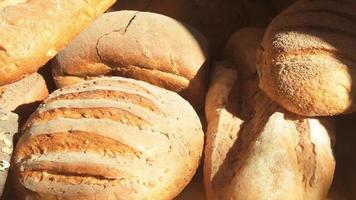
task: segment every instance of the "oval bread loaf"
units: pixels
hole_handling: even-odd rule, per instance
[[[7,111],[13,111],[21,106],[32,103],[44,100],[48,95],[48,90],[45,81],[41,75],[37,73],[32,74],[27,76],[22,79],[11,84],[5,85],[0,87],[0,109]]]
[[[235,112],[229,107],[236,105],[236,98],[230,99],[227,95],[219,98],[228,100],[217,109],[217,116],[208,121],[207,141],[205,151],[204,178],[208,199],[237,200],[251,200],[266,199],[277,200],[281,199],[298,200],[316,200],[325,199],[332,181],[335,167],[335,163],[331,148],[330,135],[332,130],[326,122],[316,119],[299,117],[284,110],[259,91],[251,91],[251,83],[257,88],[257,80],[247,82],[242,87],[248,91],[235,90],[239,87],[232,87],[229,96],[236,93],[254,97],[243,104],[253,104],[254,113],[249,116],[245,114],[244,106],[238,106]],[[232,72],[227,68],[218,68],[217,71],[226,71],[212,83],[212,88]],[[207,98],[215,98],[220,95],[219,91],[210,89]]]
[[[114,0],[44,0],[4,0],[0,2],[0,86],[12,83],[26,76],[35,72],[49,60],[70,41],[83,29],[87,26],[100,14],[110,7],[116,1]]]
[[[178,93],[180,94],[196,107],[202,107],[207,86],[207,43],[203,36],[193,29],[171,18],[161,15],[152,13],[132,11],[120,11],[116,12],[106,13],[97,19],[89,28],[84,31],[65,49],[56,56],[53,68],[53,73],[55,81],[58,87],[69,85],[91,78],[106,75],[111,75],[120,76],[142,80]]]
[[[101,78],[64,88],[53,92],[28,121],[23,130],[23,134],[16,147],[13,160],[14,183],[20,198],[41,200],[62,199],[90,200],[99,199],[107,200],[172,199],[186,186],[194,174],[199,163],[203,146],[203,133],[199,119],[193,108],[177,94],[141,81],[116,77]]]
[[[281,199],[296,200],[316,200],[325,199],[332,181],[335,167],[335,161],[332,153],[330,135],[333,131],[330,121],[298,116],[283,109],[267,97],[258,87],[258,79],[256,75],[247,79],[239,76],[241,68],[254,65],[250,63],[246,66],[236,66],[232,68],[233,64],[220,63],[215,69],[212,82],[207,95],[206,106],[208,126],[204,166],[204,180],[208,199],[235,200],[260,200],[264,199],[277,200]],[[254,29],[248,29],[252,32],[246,36],[254,35]],[[247,40],[242,37],[235,39],[242,40]],[[258,36],[255,40],[261,40]]]
[[[258,58],[258,70],[260,78],[260,87],[268,96],[288,110],[301,115],[310,116],[326,116],[355,111],[356,107],[355,98],[356,62],[356,58],[355,54],[356,50],[356,5],[355,1],[345,2],[329,0],[314,0],[312,1],[300,1],[294,4],[273,20],[265,34]]]

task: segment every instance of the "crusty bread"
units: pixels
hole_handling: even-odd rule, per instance
[[[0,2],[0,82],[0,86],[12,83],[22,78],[27,75],[35,72],[49,60],[82,30],[92,22],[98,15],[102,13],[113,4],[115,0],[47,0],[6,0]]]
[[[13,111],[19,107],[24,105],[44,100],[48,96],[48,92],[46,84],[42,76],[38,73],[34,73],[22,79],[11,84],[0,87],[0,109],[8,111]]]
[[[264,33],[264,29],[260,28],[252,27],[243,28],[231,35],[224,49],[224,58],[236,64],[238,67],[242,66],[238,69],[241,74],[238,76],[244,79],[248,79],[255,76],[257,72],[256,67],[256,51],[260,46]]]
[[[217,116],[208,121],[207,141],[205,150],[204,177],[208,199],[224,199],[247,200],[266,199],[277,200],[281,199],[296,200],[316,200],[325,199],[333,178],[335,163],[332,152],[329,134],[331,130],[329,126],[325,126],[324,121],[308,118],[299,117],[284,110],[258,90],[257,79],[244,82],[241,90],[226,84],[224,89],[232,91],[225,97],[216,89],[215,84],[223,86],[220,81],[227,82],[226,77],[231,75],[231,70],[220,66],[215,70],[221,73],[218,79],[213,80],[212,85],[213,90],[209,90],[207,101],[218,96],[225,100],[221,107],[216,108]],[[233,94],[246,95],[253,97],[243,106],[236,105],[238,101],[228,97]],[[255,112],[246,112],[246,105],[252,105]],[[232,111],[231,106],[235,106],[236,111]],[[210,106],[207,102],[206,107]]]
[[[12,154],[13,148],[13,142],[14,135],[18,132],[19,122],[19,118],[17,114],[3,110],[0,107],[0,195],[1,199],[6,199],[4,193],[5,188],[5,184],[7,181],[8,173],[10,166],[10,159]]]
[[[162,14],[173,18],[188,24],[192,26],[202,33],[209,41],[210,47],[211,45],[210,51],[213,57],[218,56],[220,57],[221,51],[230,35],[242,27],[248,26],[267,26],[273,17],[271,13],[271,0],[188,0],[120,0],[118,4],[114,5],[116,10],[137,10]]]
[[[180,94],[196,107],[202,107],[207,86],[207,58],[208,54],[206,41],[202,35],[191,28],[168,17],[161,15],[152,13],[131,11],[120,11],[116,12],[107,13],[98,18],[89,28],[84,31],[65,49],[56,57],[53,68],[53,73],[55,81],[58,87],[69,85],[83,80],[105,75],[111,75],[120,76],[142,80],[178,93]]]
[[[177,94],[141,81],[117,77],[107,77],[85,82],[54,91],[32,116],[24,127],[22,136],[16,147],[13,160],[14,183],[20,199],[41,199],[44,200],[61,199],[92,200],[96,199],[109,200],[172,199],[185,187],[193,176],[199,163],[203,146],[203,133],[199,119],[191,105]]]
[[[217,64],[207,96],[205,106],[208,124],[204,166],[204,180],[208,199],[235,200],[255,200],[263,199],[278,200],[282,199],[295,200],[316,200],[325,199],[332,181],[335,167],[335,161],[332,153],[330,135],[333,131],[330,121],[303,117],[290,113],[279,106],[266,96],[258,87],[258,80],[257,75],[248,77],[240,77],[240,69],[245,68],[244,72],[249,71],[253,63],[248,63],[244,66],[234,66],[234,64],[222,62]],[[227,55],[243,54],[244,48],[239,50]],[[244,35],[250,37],[256,29],[248,29],[252,33]],[[260,40],[261,35],[255,34],[255,40]],[[247,38],[239,37],[242,42]]]
[[[294,4],[273,20],[265,34],[258,58],[258,71],[260,78],[260,87],[268,96],[288,110],[301,115],[310,116],[325,116],[334,115],[347,112],[353,112],[356,108],[355,102],[356,58],[355,54],[356,50],[356,12],[356,1],[344,2],[329,0],[314,0],[312,1],[300,1]]]

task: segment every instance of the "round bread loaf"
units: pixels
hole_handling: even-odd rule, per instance
[[[0,86],[12,83],[21,79],[30,74],[35,72],[61,50],[98,16],[115,3],[115,0],[44,0],[0,0]]]
[[[203,145],[203,133],[199,119],[192,106],[177,94],[141,81],[117,77],[100,78],[54,91],[30,118],[23,129],[23,135],[20,139],[15,149],[12,166],[15,187],[21,199],[51,200],[55,199],[68,200],[72,199],[81,200],[103,199],[107,200],[172,199],[188,184],[195,172],[201,156]]]
[[[48,97],[48,90],[45,81],[41,75],[37,73],[35,73],[25,77],[22,79],[11,84],[5,85],[0,88],[0,109],[8,111],[13,111],[21,106],[43,100]]]
[[[260,78],[260,86],[263,91],[275,101],[288,110],[306,116],[326,116],[355,111],[356,107],[355,103],[356,57],[355,53],[356,51],[356,2],[342,2],[330,0],[314,0],[312,1],[300,1],[294,4],[273,20],[265,34],[258,58],[258,71]]]
[[[196,107],[201,107],[204,101],[207,84],[207,43],[203,36],[193,29],[171,18],[161,15],[152,13],[131,11],[121,11],[115,12],[107,13],[98,18],[89,28],[84,31],[64,50],[56,57],[53,68],[53,73],[56,84],[60,87],[73,84],[83,80],[105,75],[111,75],[120,76],[142,80],[178,93],[180,94]]]

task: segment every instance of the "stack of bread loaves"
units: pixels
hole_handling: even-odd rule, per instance
[[[0,2],[0,108],[1,112],[0,123],[0,137],[4,144],[0,144],[1,148],[0,159],[3,167],[4,162],[8,162],[12,152],[13,136],[17,131],[19,121],[16,115],[10,111],[18,112],[22,120],[32,109],[32,105],[43,100],[48,96],[48,92],[46,84],[42,76],[36,72],[42,66],[49,60],[82,30],[100,14],[113,4],[115,0],[91,1],[49,0],[45,1],[37,0],[28,1],[24,0],[4,0]],[[0,179],[0,186],[2,189],[8,173],[2,173]],[[0,171],[8,170],[2,167]]]
[[[314,1],[300,1],[291,6],[274,19],[266,31],[250,28],[241,30],[231,37],[225,49],[223,62],[216,64],[205,107],[208,124],[207,139],[205,151],[204,176],[208,199],[308,199],[317,200],[326,198],[333,179],[335,164],[331,143],[334,138],[333,126],[329,125],[331,118],[320,118],[322,117],[355,112],[355,91],[353,87],[355,75],[355,36],[356,32],[355,13],[356,5],[355,1],[312,0]],[[332,197],[343,198],[337,192]]]
[[[114,5],[114,0],[0,0],[0,187],[1,199],[14,200],[198,200],[205,197],[210,200],[332,200],[353,199],[356,176],[351,175],[356,165],[354,142],[350,128],[355,116],[337,118],[336,131],[332,116],[356,112],[355,98],[356,62],[356,2],[352,0],[301,0],[286,8],[293,0],[269,0],[261,1],[239,0],[136,0],[122,0],[122,4]],[[211,76],[209,70],[212,58],[220,61],[214,62]],[[59,88],[51,92],[49,80]],[[336,143],[335,136],[345,133]],[[204,164],[199,166],[204,151]],[[203,130],[206,122],[207,128],[205,138]]]
[[[87,29],[80,34],[67,48],[60,52],[53,63],[53,75],[56,85],[62,89],[54,91],[32,115],[23,128],[23,135],[18,142],[13,158],[13,183],[20,199],[113,199],[171,199],[177,196],[190,181],[198,167],[203,148],[204,140],[201,122],[191,104],[200,108],[204,102],[207,85],[208,66],[207,51],[207,43],[203,36],[191,27],[159,14],[131,11],[110,12],[101,16]]]

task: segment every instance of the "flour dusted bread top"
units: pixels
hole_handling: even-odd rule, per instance
[[[74,1],[70,0],[4,0],[0,2],[0,86],[14,82],[22,78],[27,75],[35,72],[49,60],[80,32],[83,29],[91,23],[98,15],[102,13],[113,4],[116,0],[78,0]]]
[[[258,70],[260,78],[260,87],[270,97],[288,110],[302,115],[311,116],[323,116],[334,115],[347,112],[353,112],[355,109],[355,92],[354,85],[356,61],[355,50],[356,52],[356,15],[355,11],[356,7],[356,1],[345,2],[328,0],[314,0],[312,1],[299,1],[290,7],[280,15],[273,20],[265,34],[258,58]]]
[[[98,18],[89,28],[84,31],[64,50],[57,56],[53,68],[54,78],[57,86],[61,87],[75,83],[83,80],[105,75],[111,75],[127,77],[145,81],[172,91],[179,93],[193,105],[197,107],[201,107],[205,96],[207,80],[207,43],[204,37],[199,33],[193,29],[171,18],[161,15],[147,12],[127,11],[113,12],[107,13]]]
[[[23,134],[16,148],[13,161],[14,181],[21,198],[30,197],[34,199],[113,199],[171,199],[177,195],[191,179],[198,165],[203,145],[203,134],[198,116],[190,105],[177,94],[140,81],[117,77],[115,78],[101,78],[64,88],[53,92],[32,116],[24,127]]]

